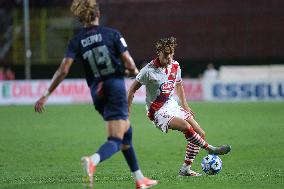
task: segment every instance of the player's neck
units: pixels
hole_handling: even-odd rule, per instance
[[[99,21],[100,20],[96,19],[95,20],[89,23],[87,23],[84,25],[85,27],[98,26],[99,25]]]
[[[157,68],[162,68],[163,69],[167,68],[168,65],[166,65],[162,64],[159,58],[157,57],[158,58],[154,59],[154,63]]]
[[[168,66],[168,64],[166,64],[160,63],[160,67],[164,69],[166,69]]]

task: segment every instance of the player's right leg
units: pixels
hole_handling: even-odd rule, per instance
[[[182,119],[175,117],[170,121],[169,126],[169,128],[174,130],[178,130],[184,133],[187,140],[187,141],[191,142],[196,145],[206,150],[209,154],[222,155],[226,154],[230,152],[231,148],[229,145],[224,145],[219,147],[215,147],[211,145],[208,144],[199,134],[195,132],[192,126],[186,121]]]
[[[192,170],[191,167],[195,158],[199,152],[200,151],[200,147],[199,146],[192,143],[193,142],[188,142],[186,146],[185,157],[184,156],[184,161],[179,171],[179,175],[182,176],[201,176],[203,175],[199,173]]]
[[[200,147],[197,145],[189,141],[188,142],[186,146],[186,150],[185,153],[184,162],[181,167],[179,173],[180,176],[201,176],[203,175],[199,173],[192,170],[191,167],[194,161],[200,150]],[[198,133],[203,139],[205,138],[205,134],[204,130],[200,127],[198,123],[190,125],[193,127],[194,131]],[[188,117],[186,121],[189,122],[188,119],[193,119],[193,117],[191,116],[189,117]]]

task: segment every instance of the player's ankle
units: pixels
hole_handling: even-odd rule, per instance
[[[191,164],[185,163],[183,163],[182,167],[181,165],[181,170],[187,170],[191,168]]]
[[[206,151],[211,152],[216,150],[216,147],[212,146],[213,145],[208,145],[205,149]]]

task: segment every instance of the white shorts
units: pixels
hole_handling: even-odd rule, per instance
[[[161,109],[160,109],[154,114],[154,118],[153,122],[157,128],[166,133],[168,132],[168,129],[170,121],[175,117],[180,118],[184,120],[186,120],[190,118],[193,118],[193,115],[184,109],[180,106],[178,104],[175,100],[169,100],[163,105]]]

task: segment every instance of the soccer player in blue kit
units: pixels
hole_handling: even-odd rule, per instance
[[[99,25],[100,13],[98,3],[94,0],[73,0],[71,7],[71,12],[83,23],[84,27],[81,32],[70,40],[64,57],[61,64],[53,76],[50,86],[45,93],[35,104],[35,111],[41,113],[44,111],[44,105],[47,101],[49,96],[63,80],[66,77],[73,62],[82,62],[84,67],[87,83],[90,89],[95,108],[105,120],[107,125],[108,135],[107,141],[99,148],[97,152],[92,155],[82,157],[81,161],[83,166],[84,174],[83,180],[86,186],[93,188],[93,175],[98,164],[109,158],[117,152],[121,150],[130,168],[132,175],[136,182],[136,188],[149,188],[159,183],[155,180],[152,180],[144,176],[139,168],[132,142],[132,129],[128,117],[128,110],[127,97],[124,80],[124,66],[127,73],[134,76],[139,74],[134,62],[127,49],[127,45],[124,39],[117,30]]]

